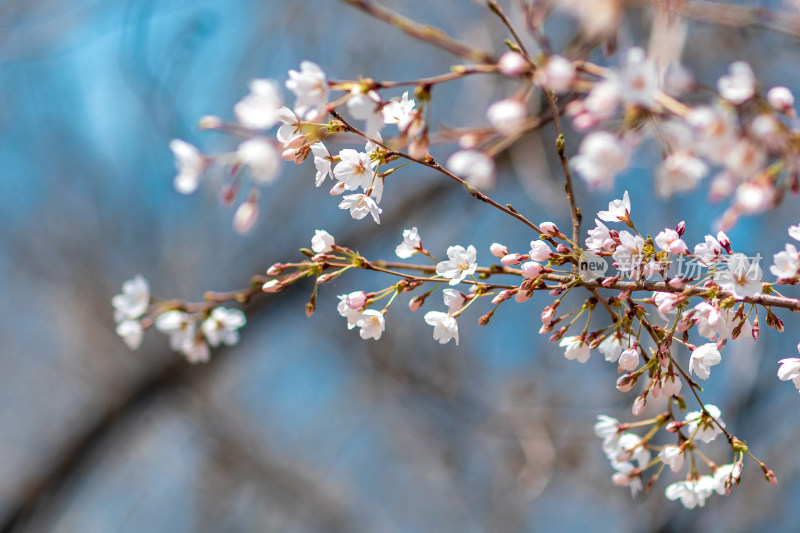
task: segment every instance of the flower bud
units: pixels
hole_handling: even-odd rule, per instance
[[[254,198],[250,198],[239,206],[234,214],[233,225],[236,232],[240,234],[247,234],[253,229],[258,219],[259,213],[258,205]]]
[[[727,235],[723,231],[719,231],[717,235],[717,239],[720,245],[725,249],[728,254],[732,254],[731,242]]]
[[[507,76],[512,77],[518,76],[528,71],[529,66],[526,60],[519,52],[509,51],[502,55],[498,63],[498,68],[501,73]]]
[[[616,388],[621,392],[627,392],[631,390],[637,379],[631,374],[626,374],[617,379]]]
[[[792,93],[788,88],[781,86],[777,86],[770,89],[767,94],[767,101],[774,109],[780,112],[787,113],[793,112],[794,101],[794,97]]]
[[[282,273],[285,267],[282,263],[274,263],[267,271],[267,275],[272,276],[276,276]]]
[[[522,264],[522,274],[524,278],[529,279],[535,278],[541,274],[543,269],[542,265],[536,262],[532,261],[527,261]]]
[[[358,291],[350,293],[346,297],[346,305],[352,309],[357,310],[363,307],[366,302],[367,298],[367,294],[362,291]]]
[[[638,351],[634,348],[630,348],[623,351],[619,359],[619,368],[624,371],[633,371],[638,367],[640,358]]]
[[[544,325],[550,324],[555,315],[555,310],[550,306],[546,306],[541,315],[541,320]]]
[[[510,266],[516,265],[529,259],[529,256],[517,253],[513,253],[505,256],[500,260],[503,265]]]
[[[682,221],[677,224],[675,230],[678,234],[680,238],[684,235],[686,226],[684,221]]]
[[[518,290],[516,293],[514,298],[516,302],[521,303],[523,303],[530,299],[533,291],[523,290]]]
[[[635,416],[639,416],[643,411],[646,404],[646,397],[642,396],[637,397],[632,406],[632,414]]]
[[[484,326],[488,324],[493,314],[494,313],[490,312],[486,314],[481,316],[478,321],[478,325],[480,326]]]
[[[329,194],[332,196],[340,195],[346,191],[345,183],[343,181],[339,181],[330,189]]]
[[[425,296],[416,296],[411,299],[409,303],[409,307],[410,311],[414,312],[418,310],[424,303],[426,298]]]
[[[267,282],[261,287],[264,292],[273,293],[281,291],[285,286],[280,280],[275,279]]]
[[[504,245],[495,242],[491,244],[490,249],[491,254],[498,258],[502,259],[505,256],[509,254],[508,248]]]
[[[562,243],[559,243],[556,249],[558,253],[562,254],[566,254],[570,252],[571,250],[569,247]]]
[[[542,222],[539,227],[545,234],[552,237],[556,237],[560,235],[560,232],[557,226],[552,222]]]

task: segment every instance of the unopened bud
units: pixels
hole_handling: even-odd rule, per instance
[[[527,261],[531,256],[517,253],[513,253],[504,256],[501,260],[502,265],[511,266],[516,265],[524,261]]]
[[[312,301],[310,301],[306,304],[305,309],[305,313],[307,317],[311,317],[315,311],[316,309],[316,304],[314,300],[316,299],[312,298]]]
[[[491,254],[501,259],[510,253],[507,246],[495,242],[491,244],[490,249]]]
[[[627,392],[631,390],[637,379],[631,374],[626,374],[617,379],[616,388],[621,392]]]
[[[249,199],[238,207],[234,215],[233,224],[235,231],[240,234],[247,234],[253,229],[258,219],[259,213],[258,205],[254,198]]]
[[[767,101],[774,109],[780,112],[787,113],[793,112],[794,101],[794,97],[792,93],[788,88],[781,86],[777,86],[770,89],[767,94]]]
[[[717,235],[717,239],[720,245],[725,249],[728,254],[732,254],[731,242],[727,235],[723,231],[719,231]]]
[[[618,281],[618,277],[607,277],[606,279],[605,277],[601,283],[602,286],[607,288],[612,286]]]
[[[343,181],[339,181],[330,189],[329,194],[332,196],[340,195],[346,191],[346,187],[344,182]]]
[[[272,276],[276,276],[282,273],[285,267],[282,263],[274,263],[267,271],[267,275]]]
[[[486,314],[481,316],[478,321],[478,325],[480,326],[484,326],[488,324],[494,312],[490,312]]]
[[[409,307],[410,311],[414,312],[418,310],[424,303],[426,298],[425,296],[416,296],[411,299],[409,303]]]
[[[764,473],[765,474],[765,478],[769,483],[777,486],[777,479],[774,472],[771,470],[767,469]]]
[[[538,276],[542,273],[543,269],[542,265],[536,262],[532,261],[528,261],[523,263],[521,267],[523,277],[527,279],[531,279]]]
[[[529,66],[526,60],[519,52],[509,51],[502,55],[498,63],[499,71],[506,76],[515,77],[527,72]]]
[[[758,316],[755,316],[753,323],[752,330],[752,335],[754,340],[757,340],[759,335],[760,329],[759,323]]]
[[[542,311],[541,318],[542,323],[546,325],[551,323],[553,318],[555,316],[555,312],[554,307],[548,306]]]
[[[363,307],[367,299],[367,294],[362,291],[358,291],[350,293],[346,297],[346,305],[350,308],[355,310],[359,309]]]
[[[566,254],[570,252],[571,250],[569,247],[562,243],[559,243],[556,248],[557,252],[561,254]]]
[[[516,293],[514,298],[517,303],[523,303],[530,299],[532,295],[533,291],[519,289]]]
[[[264,283],[262,289],[264,292],[273,293],[281,291],[285,286],[280,280],[275,279]]]
[[[561,233],[556,225],[552,222],[542,222],[539,227],[546,235],[553,237],[558,237]]]
[[[684,221],[680,221],[677,225],[675,229],[675,230],[681,238],[684,235],[686,226]]]
[[[200,129],[209,130],[217,129],[221,127],[223,123],[219,117],[211,115],[209,115],[201,118],[198,123],[198,126]]]
[[[669,286],[675,289],[681,290],[686,287],[686,283],[687,283],[685,279],[680,277],[676,277],[671,279],[668,283]]]
[[[643,411],[646,404],[646,399],[644,395],[637,397],[632,406],[632,414],[635,416],[639,416]]]

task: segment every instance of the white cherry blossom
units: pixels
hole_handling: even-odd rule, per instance
[[[492,126],[499,132],[505,134],[510,134],[519,128],[526,118],[527,112],[524,103],[516,98],[510,98],[498,101],[489,106],[487,110],[487,118]]]
[[[600,220],[611,222],[624,222],[629,219],[631,211],[631,205],[628,191],[625,191],[622,199],[615,199],[609,203],[609,207],[607,211],[599,211],[597,215]]]
[[[777,375],[779,379],[783,381],[792,381],[800,393],[800,358],[785,358],[778,361],[780,365]]]
[[[437,274],[445,278],[450,279],[449,285],[456,285],[462,281],[467,277],[475,273],[477,266],[476,260],[477,252],[474,246],[469,245],[466,249],[458,244],[457,246],[450,246],[447,250],[447,255],[449,260],[439,262],[436,267]]]
[[[238,330],[246,324],[246,317],[242,311],[238,309],[231,309],[223,307],[217,307],[212,311],[210,316],[202,323],[202,330],[209,344],[215,347],[222,343],[231,346],[236,344],[239,339],[239,335]]]
[[[129,319],[121,322],[117,325],[116,330],[117,335],[120,336],[129,349],[134,350],[140,346],[143,339],[143,329],[140,321],[131,319]]]
[[[717,347],[716,343],[707,343],[693,350],[691,355],[689,367],[690,373],[694,373],[699,378],[704,380],[708,378],[710,374],[710,367],[721,363],[721,355]]]
[[[256,182],[263,184],[274,180],[280,167],[281,158],[272,141],[264,137],[253,137],[241,143],[237,150],[237,154],[242,163],[246,165],[250,168],[252,175]]]
[[[755,93],[756,78],[751,68],[746,62],[737,61],[730,65],[728,74],[720,78],[717,83],[717,88],[721,96],[725,99],[735,104],[739,104],[751,98]]]
[[[330,153],[321,141],[309,146],[314,157],[314,164],[316,169],[315,182],[316,187],[320,187],[328,176],[333,177]]]
[[[123,283],[122,288],[122,293],[114,296],[111,302],[115,310],[114,316],[116,323],[138,318],[148,310],[150,299],[150,289],[147,281],[142,275],[136,275],[134,278]]]
[[[728,268],[720,273],[717,283],[721,288],[732,293],[737,300],[758,295],[762,293],[762,271],[756,260],[751,264],[747,257],[743,254],[739,253],[734,253],[729,258],[727,265]]]
[[[340,162],[337,163],[333,170],[334,177],[344,183],[347,190],[354,191],[360,187],[366,191],[372,184],[375,176],[374,165],[368,154],[357,151],[353,149],[344,149],[339,152]]]
[[[328,253],[332,251],[332,246],[335,245],[335,241],[334,237],[324,230],[315,230],[315,234],[311,240],[311,247],[315,254],[324,253]]]
[[[467,295],[455,289],[448,288],[443,290],[443,300],[448,309],[448,314],[452,315],[461,310],[469,299]]]
[[[234,106],[234,112],[240,124],[247,128],[254,129],[266,129],[271,127],[279,121],[279,112],[284,104],[276,81],[264,79],[255,79],[250,82],[250,93]]]
[[[446,344],[453,338],[457,346],[459,341],[458,331],[458,327],[456,319],[443,312],[435,311],[430,311],[423,316],[426,323],[434,327],[433,338],[441,344]]]
[[[596,227],[592,229],[588,230],[589,236],[586,240],[585,243],[588,249],[596,253],[607,251],[613,252],[616,246],[615,242],[611,236],[609,229],[599,220],[595,218]]]
[[[684,461],[684,452],[679,446],[665,446],[659,453],[659,458],[664,464],[668,465],[673,472],[678,472],[682,468]]]
[[[414,99],[408,97],[408,92],[406,91],[399,100],[390,100],[382,109],[383,119],[386,124],[397,124],[399,130],[404,131],[408,128],[414,118],[413,112],[415,105]]]
[[[543,241],[539,240],[535,240],[530,242],[531,248],[529,253],[533,261],[537,261],[539,262],[548,260],[553,254],[551,248]]]
[[[791,244],[785,244],[785,250],[774,255],[774,263],[770,268],[771,273],[776,276],[779,280],[790,279],[797,277],[800,269],[800,256],[795,246]]]
[[[692,435],[697,431],[696,438],[706,443],[712,442],[722,431],[713,420],[707,417],[703,417],[701,411],[694,411],[686,414],[685,419],[687,423],[687,434]],[[725,425],[721,418],[721,412],[717,406],[710,404],[705,404],[706,411],[724,427]],[[700,428],[698,431],[698,425]]]
[[[800,241],[800,224],[796,225],[789,226],[788,230],[788,234],[794,239]]]
[[[688,248],[684,241],[680,237],[676,230],[669,229],[665,229],[658,234],[655,239],[655,244],[665,251],[679,255],[684,255],[688,253]]]
[[[590,348],[585,342],[577,336],[568,336],[561,339],[559,346],[565,349],[565,357],[569,360],[576,360],[581,363],[586,363],[590,356]]]
[[[403,241],[396,247],[395,252],[398,257],[404,259],[409,258],[420,251],[422,248],[421,240],[416,227],[403,230]]]
[[[722,257],[722,248],[716,238],[710,235],[706,235],[704,243],[697,244],[694,249],[694,254],[700,262],[707,266],[709,266],[719,261]]]
[[[327,103],[327,94],[328,88],[326,75],[318,65],[309,61],[302,61],[300,65],[300,71],[289,70],[289,78],[286,82],[286,87],[296,95],[295,113],[311,121],[319,120],[325,115]]]
[[[493,161],[485,153],[474,150],[460,150],[451,155],[447,160],[446,167],[456,175],[464,179],[473,186],[479,188],[488,188],[492,186],[494,182],[494,176],[495,166]]]
[[[345,195],[339,205],[339,209],[349,209],[351,216],[357,220],[363,219],[369,213],[376,223],[380,225],[380,215],[383,211],[378,206],[374,199],[363,194]]]
[[[579,176],[583,179],[592,187],[602,189],[610,189],[617,174],[627,168],[630,156],[629,149],[623,140],[612,134],[604,131],[590,133],[584,138],[579,147],[579,153],[571,158],[570,162]]]
[[[385,321],[383,313],[379,311],[371,309],[366,309],[360,316],[356,323],[356,325],[361,329],[359,333],[362,339],[367,339],[371,338],[375,340],[379,340],[385,328]]]
[[[358,323],[362,316],[362,312],[349,306],[348,303],[348,297],[347,293],[342,295],[337,295],[340,301],[336,308],[339,314],[347,319],[347,325],[348,329],[353,329]]]
[[[364,131],[369,136],[373,136],[378,133],[384,124],[384,116],[381,107],[382,102],[380,96],[376,91],[372,90],[365,93],[358,88],[354,88],[351,93],[351,97],[347,102],[347,108],[351,115],[356,119],[365,121]]]
[[[170,142],[169,146],[174,155],[177,172],[174,182],[174,186],[177,191],[182,194],[191,194],[197,189],[200,176],[208,166],[209,160],[194,146],[180,139],[174,139]]]

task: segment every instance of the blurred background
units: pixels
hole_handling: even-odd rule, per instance
[[[794,387],[776,379],[778,358],[797,356],[797,318],[780,312],[788,327],[783,336],[764,327],[759,341],[729,343],[706,391],[706,400],[720,406],[730,429],[778,474],[779,487],[770,487],[752,462],[746,462],[743,483],[727,497],[712,496],[704,509],[689,511],[663,497],[664,486],[677,479],[664,474],[651,492],[632,499],[628,489],[616,487],[592,426],[598,413],[629,419],[633,395],[615,391],[616,369],[595,352],[586,366],[565,360],[560,349],[537,334],[544,295],[502,307],[489,326],[478,329],[479,304],[460,318],[460,346],[436,344],[420,313],[408,312],[407,297],[392,307],[381,341],[362,341],[336,312],[336,294],[383,288],[388,283],[375,276],[343,276],[322,288],[317,312],[310,320],[303,313],[312,285],[304,284],[247,305],[248,322],[238,346],[216,350],[209,365],[191,366],[158,334],[149,332],[142,347],[131,353],[115,334],[110,300],[125,280],[142,273],[158,297],[200,300],[205,290],[237,290],[275,261],[295,260],[316,229],[327,229],[339,242],[373,258],[390,258],[404,228],[418,227],[426,247],[439,257],[450,244],[476,245],[482,265],[493,261],[487,249],[493,240],[523,249],[532,238],[524,226],[494,213],[433,172],[414,167],[386,187],[382,225],[353,220],[314,182],[312,165],[285,165],[280,179],[261,197],[262,219],[253,234],[241,237],[231,229],[232,209],[222,207],[212,186],[188,198],[173,190],[174,163],[167,142],[178,136],[211,153],[234,149],[235,139],[196,130],[197,119],[210,113],[229,119],[254,77],[283,78],[305,58],[321,64],[331,78],[411,79],[446,72],[457,60],[333,0],[133,0],[7,0],[0,4],[0,272],[3,284],[0,329],[0,532],[264,532],[795,531],[800,492],[796,446],[800,438],[800,400]],[[781,84],[798,89],[798,37],[749,24],[739,27],[690,22],[684,61],[698,79],[711,87],[733,59],[749,60],[764,87]],[[659,149],[650,140],[612,193],[592,193],[578,183],[577,196],[587,218],[629,189],[637,225],[654,234],[685,219],[690,248],[709,232],[724,207],[706,205],[708,179],[695,194],[654,201],[651,169]],[[515,144],[497,161],[501,171],[493,196],[533,218],[570,226],[550,127]],[[387,0],[383,4],[493,52],[502,52],[503,28],[480,2]],[[456,126],[483,124],[482,108],[515,90],[512,82],[475,78],[434,90],[434,124]],[[799,223],[797,197],[788,197],[779,211],[743,220],[729,234],[739,250],[771,257],[787,243],[786,226]],[[622,42],[646,45],[651,13],[638,7],[627,10]],[[556,52],[564,50],[575,32],[575,21],[556,15],[548,27]],[[788,11],[786,2],[748,2],[749,6]],[[580,137],[567,135],[568,153],[575,153]],[[424,309],[444,309],[437,293]],[[723,445],[713,461],[731,462]]]

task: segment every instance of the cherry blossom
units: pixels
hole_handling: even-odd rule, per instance
[[[583,339],[577,336],[568,336],[561,339],[559,346],[565,349],[565,357],[570,360],[576,360],[581,363],[586,363],[590,356],[590,349]]]
[[[545,261],[552,257],[553,253],[549,246],[544,242],[540,240],[532,241],[530,242],[531,248],[529,253],[530,257],[533,261]]]
[[[413,121],[414,117],[413,111],[416,104],[413,98],[408,98],[408,92],[404,92],[400,100],[390,100],[382,109],[383,119],[386,124],[397,124],[399,131],[405,131]]]
[[[448,247],[447,254],[449,260],[439,262],[436,267],[436,273],[445,278],[450,279],[449,283],[451,286],[456,285],[462,281],[468,276],[474,274],[477,267],[476,258],[477,252],[474,246],[470,245],[465,249],[459,245]]]
[[[721,356],[716,343],[706,343],[692,351],[689,367],[690,372],[695,374],[701,379],[707,379],[710,374],[710,367],[720,363],[721,361]]]
[[[275,179],[280,165],[280,157],[271,140],[264,137],[253,137],[241,143],[237,150],[237,154],[241,161],[250,168],[253,178],[260,184],[267,183]]]
[[[800,269],[800,256],[795,246],[791,244],[785,244],[785,250],[774,255],[774,264],[770,268],[771,273],[781,280],[792,279],[798,276]]]
[[[345,195],[339,205],[339,209],[349,209],[352,217],[357,220],[363,219],[369,213],[376,223],[380,225],[380,215],[383,211],[372,198],[363,194]]]
[[[585,242],[587,248],[595,253],[599,253],[605,251],[612,251],[616,248],[616,243],[612,237],[608,228],[600,220],[595,219],[596,228],[588,230],[589,236]]]
[[[725,290],[729,291],[738,299],[755,296],[762,293],[762,281],[761,283],[762,272],[757,262],[750,263],[746,255],[739,253],[735,253],[729,257],[727,270],[721,271],[717,284]]]
[[[423,316],[426,323],[434,327],[433,338],[441,344],[446,344],[453,338],[457,346],[459,342],[458,327],[456,319],[446,313],[437,311],[430,311]]]
[[[454,174],[465,179],[470,184],[478,188],[488,188],[493,186],[495,165],[491,158],[481,152],[473,150],[461,150],[451,155],[448,159],[446,165]]]
[[[799,393],[800,391],[800,358],[785,358],[778,361],[780,365],[777,376],[782,381],[792,380]]]
[[[617,174],[627,168],[630,156],[628,148],[622,140],[612,134],[604,131],[590,133],[580,144],[579,153],[569,161],[580,177],[586,181],[591,187],[602,189],[610,189]]]
[[[717,88],[723,98],[735,104],[739,104],[751,98],[755,92],[756,79],[751,68],[747,63],[739,61],[731,64],[727,75],[720,78],[717,83]]]
[[[721,412],[717,406],[710,404],[706,404],[705,409],[708,413],[716,422],[700,411],[693,411],[686,414],[685,419],[687,423],[687,432],[691,435],[696,434],[696,438],[706,443],[712,442],[723,430],[717,425],[717,421],[724,429],[725,425],[721,418]]]
[[[683,449],[677,446],[665,446],[659,453],[659,457],[664,464],[668,465],[673,472],[678,472],[682,468],[684,461],[684,453]]]
[[[777,111],[785,113],[789,113],[793,111],[795,99],[792,93],[788,88],[781,86],[777,86],[770,89],[767,93],[767,101]]]
[[[634,271],[641,265],[643,254],[643,250],[645,242],[643,238],[638,235],[634,235],[627,231],[622,231],[619,235],[620,243],[613,253],[613,257],[617,264],[620,272],[629,272]]]
[[[789,226],[788,230],[788,234],[794,239],[800,241],[800,224],[796,225]]]
[[[136,275],[134,278],[123,283],[122,288],[122,293],[114,296],[112,299],[112,305],[115,310],[114,317],[116,322],[122,322],[126,320],[135,319],[143,315],[149,306],[150,300],[150,289],[147,281],[142,275]]]
[[[700,262],[707,266],[711,265],[719,261],[722,257],[722,248],[717,240],[712,235],[706,235],[704,243],[697,244],[694,249],[694,254]]]
[[[246,324],[246,319],[244,313],[238,309],[231,309],[223,307],[218,307],[213,310],[208,318],[203,322],[201,327],[204,334],[210,345],[215,347],[222,343],[230,346],[238,343],[239,337],[238,330]]]
[[[377,92],[372,90],[365,93],[358,88],[354,88],[347,103],[348,110],[354,118],[365,121],[364,131],[369,136],[373,136],[378,133],[384,124],[384,115],[381,107],[382,103],[380,96]]]
[[[628,52],[625,65],[620,74],[620,80],[622,87],[622,95],[628,101],[634,102],[650,108],[654,103],[659,84],[658,75],[655,64],[646,58],[645,52],[640,48],[631,48]]]
[[[260,79],[255,79],[250,82],[250,93],[234,106],[234,112],[240,124],[250,129],[266,129],[271,127],[279,121],[279,112],[282,108],[283,102],[278,85],[274,80]]]
[[[209,160],[196,148],[192,145],[179,139],[174,139],[170,142],[169,146],[175,157],[176,168],[178,173],[174,179],[174,186],[177,191],[182,194],[191,194],[198,188],[200,174],[201,175],[209,165]]]
[[[368,154],[359,152],[352,149],[344,149],[339,152],[340,162],[336,164],[333,170],[333,174],[335,178],[345,183],[345,188],[350,191],[354,191],[360,187],[366,191],[371,185],[375,176],[374,166]]]
[[[487,118],[493,127],[498,131],[505,134],[509,134],[517,130],[524,121],[527,114],[524,103],[515,98],[511,98],[494,102],[487,110]]]
[[[348,329],[353,329],[358,323],[362,316],[362,312],[349,306],[347,300],[349,296],[345,294],[343,295],[338,295],[339,301],[337,308],[338,313],[347,319],[347,325]]]
[[[710,491],[700,486],[694,481],[686,480],[673,483],[666,487],[665,496],[670,500],[676,500],[680,499],[682,505],[688,509],[693,509],[698,506],[703,507],[707,498],[710,494]]]
[[[326,75],[318,65],[309,61],[302,61],[300,65],[300,71],[289,70],[289,78],[286,82],[286,87],[296,95],[295,111],[297,115],[302,116],[311,121],[318,120],[324,116],[327,103],[327,94],[328,88]]]
[[[312,237],[311,242],[312,249],[316,254],[325,253],[330,253],[335,243],[334,237],[324,230],[315,230],[315,235]]]
[[[676,230],[669,229],[665,229],[658,234],[655,239],[655,244],[665,251],[679,255],[684,255],[688,253],[688,248],[684,241],[680,237]]]
[[[569,60],[561,56],[555,55],[551,55],[544,66],[537,70],[537,81],[548,88],[557,93],[561,93],[569,91],[576,74],[576,70],[574,64]]]
[[[316,169],[315,182],[316,186],[320,188],[327,176],[333,178],[333,174],[331,166],[331,155],[323,143],[318,142],[309,146],[314,157],[314,164]]]
[[[362,339],[367,339],[371,338],[375,340],[379,340],[385,328],[385,321],[383,313],[379,311],[371,309],[366,309],[360,316],[356,323],[356,325],[361,329],[359,333]]]
[[[140,321],[129,319],[128,320],[124,320],[117,325],[116,330],[117,335],[121,337],[130,350],[135,350],[140,346],[143,339],[143,329]]]
[[[609,207],[607,211],[599,211],[597,215],[600,220],[611,222],[624,222],[628,220],[631,212],[631,206],[628,191],[625,191],[621,200],[617,199],[609,203]]]
[[[398,257],[402,259],[406,259],[411,257],[422,250],[421,240],[419,236],[417,228],[413,227],[414,228],[403,230],[403,241],[396,247],[395,252]]]

